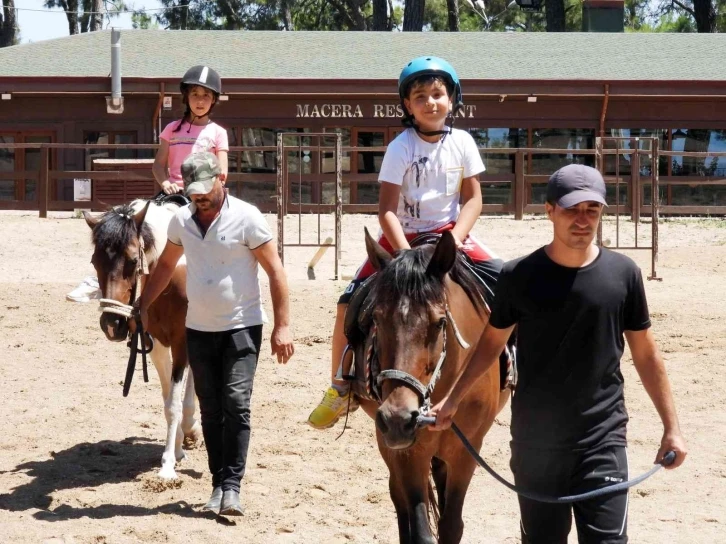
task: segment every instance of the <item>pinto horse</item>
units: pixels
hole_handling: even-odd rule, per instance
[[[389,490],[396,512],[401,544],[455,544],[461,541],[464,527],[462,512],[465,497],[476,463],[452,431],[431,432],[417,425],[417,418],[449,392],[468,361],[488,319],[483,287],[467,267],[450,232],[444,232],[438,242],[399,252],[395,259],[365,231],[366,249],[371,263],[376,270],[362,309],[356,319],[365,339],[354,349],[357,368],[362,360],[368,362],[366,375],[374,394],[366,398],[359,379],[353,389],[367,414],[375,419],[378,448],[389,469]],[[470,390],[459,406],[455,422],[477,449],[509,396],[509,390],[500,391],[500,368],[495,364]],[[436,497],[430,482],[431,475],[436,487]]]
[[[97,218],[84,211],[84,217],[92,232],[93,254],[92,263],[97,273],[102,296],[100,326],[108,340],[122,342],[135,332],[137,322],[124,316],[122,312],[108,312],[108,306],[129,310],[139,296],[147,278],[166,244],[167,227],[177,208],[176,204],[168,203],[162,205],[152,201],[137,200],[129,204],[116,207]],[[149,308],[148,332],[155,341],[150,357],[159,375],[167,424],[166,443],[159,476],[165,479],[176,479],[175,464],[186,456],[182,448],[185,437],[191,443],[202,444],[201,425],[194,419],[195,405],[193,378],[188,368],[185,322],[187,306],[186,289],[186,261],[181,259],[167,288]]]

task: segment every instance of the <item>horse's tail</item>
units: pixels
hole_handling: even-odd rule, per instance
[[[438,500],[436,491],[434,487],[434,482],[433,477],[430,473],[428,484],[428,519],[431,531],[435,536],[435,537],[438,542],[438,530],[440,515]]]

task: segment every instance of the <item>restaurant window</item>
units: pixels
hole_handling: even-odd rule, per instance
[[[594,129],[533,129],[532,134],[532,143],[531,147],[545,149],[562,149],[564,153],[548,154],[532,153],[530,174],[539,175],[550,175],[560,168],[570,164],[583,164],[589,166],[595,166],[594,155],[587,155],[567,153],[567,150],[595,149]],[[532,184],[531,202],[535,204],[544,204],[546,197],[546,183]]]
[[[134,144],[138,143],[136,131],[84,131],[83,136],[83,140],[84,144]],[[107,149],[87,149],[85,155],[85,160],[86,170],[93,170],[93,160],[98,159],[130,159],[139,158],[139,150],[135,149]]]
[[[482,149],[501,148],[512,148],[527,147],[527,130],[514,128],[470,128],[469,132],[472,136],[478,148]],[[484,174],[488,176],[500,174],[509,176],[515,174],[515,154],[486,153],[482,152],[481,157],[486,169]],[[511,181],[503,181],[483,182],[481,185],[483,204],[510,204],[512,192],[511,187]]]
[[[534,129],[532,136],[532,147],[546,149],[563,149],[563,154],[543,154],[533,153],[532,158],[532,165],[531,174],[550,175],[563,166],[576,163],[594,166],[594,155],[584,155],[569,153],[565,150],[575,150],[594,149],[594,130],[590,129]]]
[[[15,180],[11,178],[3,179],[3,173],[15,172],[16,163],[15,156],[16,150],[2,147],[5,144],[15,144],[15,137],[10,135],[0,135],[0,200],[15,200]]]
[[[275,195],[276,179],[268,176],[276,176],[276,150],[263,151],[259,150],[241,151],[229,153],[229,171],[247,174],[261,174],[261,180],[247,180],[241,183],[238,192],[236,182],[230,183],[230,190],[252,204],[269,204],[270,198]],[[280,132],[310,132],[307,128],[234,127],[227,130],[230,146],[237,145],[243,147],[277,147],[277,137]],[[310,138],[303,137],[300,141],[294,135],[284,138],[284,144],[291,146],[301,145],[301,147],[286,152],[286,162],[288,177],[311,173],[313,168],[310,146]],[[309,203],[311,196],[310,183],[303,182],[302,187],[295,186],[295,190],[290,192],[290,201],[296,203],[300,201]]]
[[[336,138],[331,136],[330,138],[323,138],[320,144],[326,148],[332,148],[331,151],[326,150],[321,153],[320,160],[320,173],[325,174],[335,174],[335,150]],[[324,128],[322,132],[334,134],[336,133],[341,134],[341,146],[344,148],[351,146],[351,128],[333,127],[335,128]],[[322,183],[322,203],[327,204],[335,204],[335,181]],[[341,156],[341,169],[344,176],[351,173],[351,151],[342,151]],[[350,185],[349,181],[343,181],[342,186],[342,202],[346,204],[350,203]]]
[[[0,134],[0,200],[10,200],[33,201],[38,199],[36,179],[26,179],[4,176],[3,173],[31,172],[35,173],[39,172],[42,153],[40,149],[12,149],[1,147],[5,144],[40,143],[52,143],[55,137],[53,132],[41,133],[37,132],[31,133],[16,132]],[[49,156],[51,169],[54,169],[54,153],[51,149]],[[50,188],[52,196],[55,188],[55,182]]]
[[[726,152],[726,130],[706,129],[676,129],[671,131],[671,151],[697,152]],[[680,176],[726,177],[726,157],[694,157],[672,156],[671,161],[671,175]]]
[[[377,204],[379,200],[379,184],[377,180],[377,175],[380,171],[385,151],[362,151],[358,150],[355,154],[355,165],[357,174],[370,175],[376,179],[368,181],[360,181],[356,183],[356,192],[354,199],[356,204]],[[373,147],[382,147],[387,145],[389,141],[388,129],[356,128],[353,140],[358,148]]]

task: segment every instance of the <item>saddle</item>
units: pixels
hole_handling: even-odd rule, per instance
[[[375,348],[375,334],[371,336],[372,316],[372,301],[369,296],[377,274],[373,274],[362,283],[351,298],[346,311],[344,323],[344,331],[349,343],[343,356],[344,359],[352,355],[352,361],[350,374],[343,377],[351,383],[351,390],[357,397],[368,400],[378,401],[379,397],[375,376],[378,372]]]
[[[380,402],[380,394],[376,380],[376,377],[380,371],[377,355],[376,332],[372,322],[373,304],[370,295],[377,274],[373,274],[360,285],[349,302],[344,319],[344,332],[349,342],[342,359],[352,356],[351,372],[343,378],[350,382],[352,391],[358,398]],[[517,379],[516,356],[516,333],[515,331],[499,359],[500,365],[500,389],[515,389]],[[410,246],[415,247],[420,245],[437,243],[441,235],[426,233],[413,240]],[[459,252],[459,257],[465,260],[469,269],[477,279],[486,285],[490,292],[491,288],[484,277],[477,271],[469,257],[464,252]]]
[[[173,203],[180,207],[186,206],[191,203],[190,199],[184,195],[180,193],[170,194],[165,194],[162,190],[153,198],[153,202],[160,206],[169,203]]]

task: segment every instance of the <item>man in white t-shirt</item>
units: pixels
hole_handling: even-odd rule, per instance
[[[186,255],[188,309],[186,318],[188,355],[200,408],[202,425],[214,492],[204,509],[223,515],[241,515],[243,511],[239,497],[240,485],[245,469],[250,437],[250,406],[253,383],[262,339],[262,324],[267,321],[262,307],[257,264],[262,266],[269,278],[274,315],[274,325],[271,336],[271,348],[279,363],[286,363],[294,352],[289,322],[289,302],[287,280],[274,240],[265,219],[256,207],[227,194],[219,175],[221,171],[216,155],[208,152],[191,154],[182,164],[181,171],[187,195],[193,203],[180,209],[169,224],[167,244],[139,300],[140,313],[145,325],[149,306],[167,285],[181,256]]]

